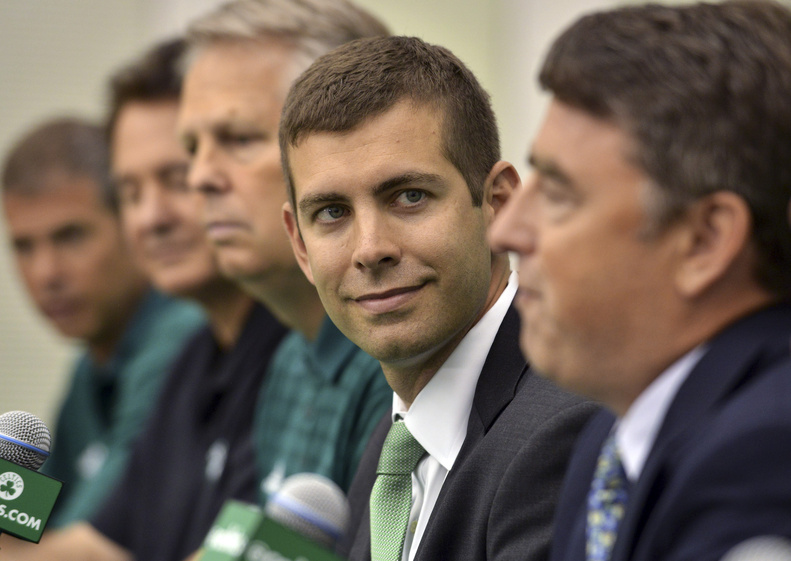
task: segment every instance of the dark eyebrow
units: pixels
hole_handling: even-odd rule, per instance
[[[392,177],[376,185],[373,189],[373,195],[377,197],[397,188],[415,184],[432,185],[442,184],[444,181],[440,175],[431,173],[417,172],[408,172]],[[333,203],[343,203],[348,202],[348,197],[342,194],[335,192],[322,193],[304,196],[298,204],[300,214],[308,214],[311,209],[320,206]]]
[[[534,154],[530,154],[527,162],[529,166],[536,170],[540,174],[566,185],[570,185],[572,181],[568,176],[554,161],[548,160],[544,160]]]
[[[377,185],[373,190],[373,195],[378,196],[396,188],[414,184],[435,185],[440,184],[444,182],[443,178],[437,174],[421,172],[406,172],[406,173],[390,178]]]
[[[303,215],[308,214],[311,209],[331,203],[342,203],[347,201],[347,197],[335,192],[330,192],[328,193],[324,193],[304,196],[298,203],[299,211]]]

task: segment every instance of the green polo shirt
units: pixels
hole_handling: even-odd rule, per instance
[[[128,325],[111,359],[103,364],[96,364],[86,352],[78,360],[54,430],[51,455],[40,471],[65,482],[48,527],[56,527],[89,518],[100,505],[125,468],[132,442],[143,427],[173,360],[188,336],[205,323],[204,315],[196,305],[167,297],[154,291],[148,291]]]
[[[344,489],[348,489],[372,430],[385,413],[392,408],[392,391],[387,384],[378,362],[347,339],[327,317],[315,341],[308,341],[300,333],[292,331],[285,337],[273,358],[257,408],[254,429],[257,464],[261,481],[261,499],[264,503],[267,496],[278,488],[283,478],[295,473],[310,472],[327,476]]]

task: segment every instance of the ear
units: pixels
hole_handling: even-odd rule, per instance
[[[742,197],[730,191],[719,191],[697,201],[684,217],[685,231],[682,242],[681,263],[677,270],[676,281],[677,288],[685,297],[692,298],[699,296],[724,277],[736,275],[738,278],[751,279],[753,261],[749,258],[752,219],[749,207]]]
[[[307,254],[307,250],[299,229],[296,216],[290,202],[285,202],[282,208],[282,217],[284,225],[291,242],[292,247],[298,263],[303,272],[311,284],[315,284]]]
[[[514,166],[508,162],[500,160],[496,163],[489,172],[484,184],[484,205],[491,209],[491,215],[489,221],[493,220],[494,216],[501,210],[512,194],[520,185],[520,178]]]

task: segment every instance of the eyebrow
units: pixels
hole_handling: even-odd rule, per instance
[[[531,153],[527,160],[528,165],[534,169],[540,174],[566,185],[572,184],[572,179],[553,161],[543,159]]]
[[[444,183],[442,176],[433,173],[421,172],[407,172],[387,179],[373,187],[372,194],[376,197],[380,196],[397,188],[416,184],[429,185],[439,185]],[[331,203],[344,203],[349,201],[346,195],[336,192],[328,192],[326,193],[312,194],[306,195],[299,201],[298,206],[301,214],[307,214],[313,208]]]

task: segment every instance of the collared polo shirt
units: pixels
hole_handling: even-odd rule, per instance
[[[287,335],[275,354],[257,410],[254,429],[257,463],[261,480],[261,499],[264,503],[269,494],[278,489],[283,478],[296,473],[309,472],[324,475],[336,482],[344,491],[348,489],[371,432],[391,405],[392,393],[377,361],[348,340],[326,316],[315,340],[310,342],[300,333],[293,331]]]
[[[125,468],[133,440],[144,426],[172,362],[188,337],[206,322],[199,307],[151,290],[145,295],[127,327],[111,358],[105,364],[97,364],[86,351],[78,360],[66,397],[62,403],[54,431],[52,452],[41,471],[65,483],[49,522],[49,527],[57,527],[90,517],[109,493]]]

